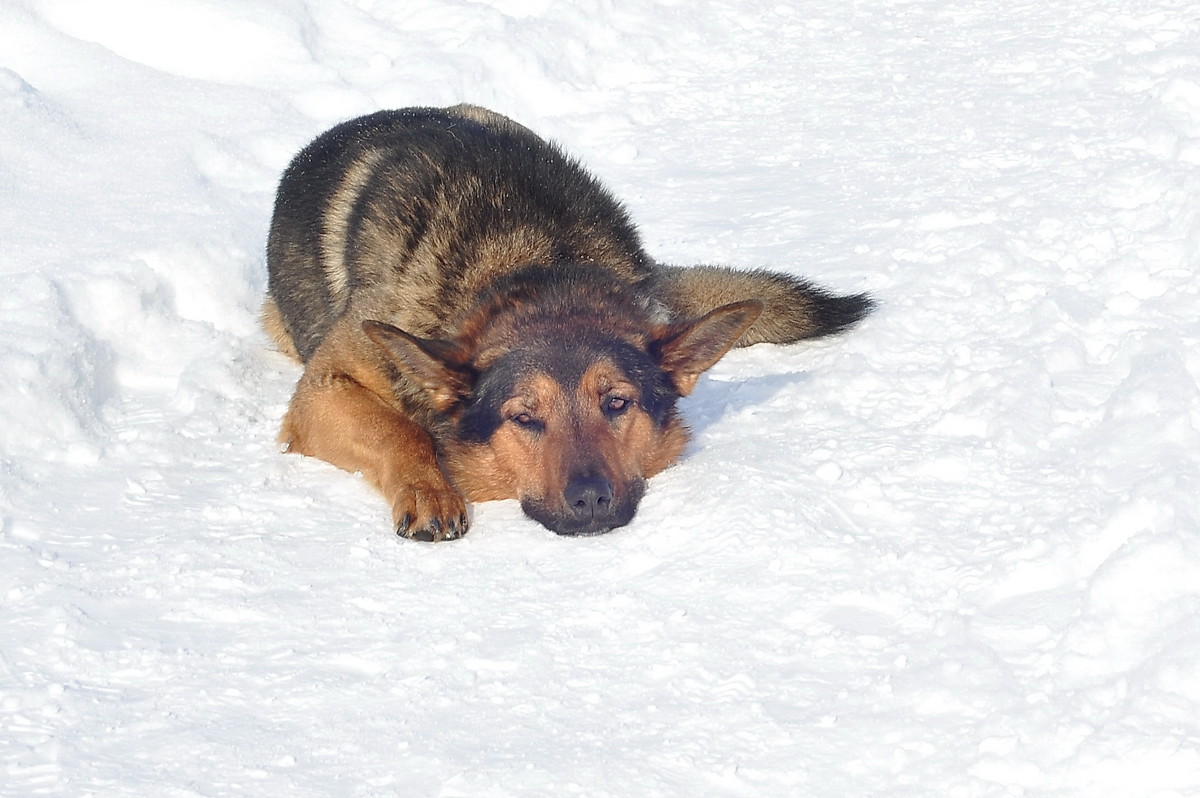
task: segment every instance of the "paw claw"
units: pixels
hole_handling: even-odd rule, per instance
[[[464,499],[446,484],[440,487],[425,486],[409,487],[402,491],[393,504],[393,518],[397,518],[396,531],[400,536],[419,541],[430,542],[458,539],[466,532],[467,524]]]

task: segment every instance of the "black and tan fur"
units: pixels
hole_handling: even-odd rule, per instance
[[[428,540],[453,539],[466,532],[466,502],[516,497],[530,516],[559,534],[596,534],[629,522],[648,478],[678,459],[688,438],[675,404],[730,347],[766,342],[786,343],[845,330],[869,311],[866,295],[838,297],[784,274],[705,267],[679,268],[656,264],[647,256],[625,211],[581,166],[521,125],[483,108],[463,107],[385,111],[346,122],[318,137],[291,162],[279,187],[268,244],[269,292],[263,311],[265,327],[279,347],[305,365],[279,437],[288,448],[363,474],[390,501],[395,529],[405,536]]]

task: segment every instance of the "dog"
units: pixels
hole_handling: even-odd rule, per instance
[[[579,163],[525,127],[501,115],[472,105],[382,111],[345,122],[316,137],[286,168],[278,189],[267,244],[268,282],[262,324],[279,349],[304,365],[278,437],[285,450],[313,456],[365,477],[388,500],[396,533],[425,542],[459,538],[467,530],[467,502],[517,498],[527,515],[559,535],[596,535],[631,522],[649,478],[678,460],[689,436],[675,405],[730,348],[762,342],[785,343],[841,332],[862,319],[874,304],[867,294],[839,296],[786,274],[705,266],[682,268],[655,263],[646,253],[625,210]]]

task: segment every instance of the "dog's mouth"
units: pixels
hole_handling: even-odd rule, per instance
[[[632,520],[644,491],[644,481],[638,480],[627,485],[620,492],[594,484],[575,485],[574,479],[561,499],[552,502],[544,498],[525,497],[520,502],[525,514],[558,535],[577,537],[600,535],[627,524]]]

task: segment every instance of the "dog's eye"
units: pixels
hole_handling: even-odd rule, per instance
[[[633,399],[617,396],[611,396],[606,399],[603,404],[603,408],[606,413],[612,416],[620,415],[630,409],[634,403]]]
[[[521,427],[532,430],[539,430],[543,428],[544,424],[526,412],[522,412],[515,415],[510,418],[512,422]]]

